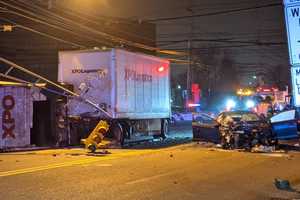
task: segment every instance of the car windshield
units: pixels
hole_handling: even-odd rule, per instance
[[[232,118],[235,121],[244,121],[248,122],[253,121],[258,121],[260,120],[259,116],[253,113],[231,113],[227,115]]]
[[[214,119],[209,116],[205,115],[198,115],[200,116],[196,116],[194,120],[201,123],[205,123],[209,124],[214,123]]]

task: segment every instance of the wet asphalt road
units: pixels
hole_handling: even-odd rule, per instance
[[[192,143],[159,149],[136,149],[110,150],[106,153],[88,154],[83,149],[67,149],[12,153],[0,155],[0,188],[1,200],[22,199],[112,199],[120,200],[163,199],[177,200],[188,199],[256,199],[286,198],[298,197],[295,193],[276,190],[273,184],[274,178],[289,179],[296,189],[300,183],[300,153],[291,153],[261,154],[245,153],[234,151],[226,151],[209,148],[205,148],[197,143]]]
[[[300,195],[294,192],[283,191],[276,189],[273,183],[275,178],[288,179],[295,190],[300,190],[300,152],[280,152],[269,154],[258,154],[233,151],[226,151],[214,148],[210,145],[191,141],[191,127],[184,123],[176,127],[172,126],[168,139],[163,142],[156,141],[132,146],[126,149],[112,149],[105,151],[99,151],[95,154],[89,154],[83,149],[62,149],[26,152],[4,153],[0,154],[0,200],[51,199],[105,199],[123,200],[127,199],[134,200],[169,200],[231,199],[285,199],[300,198]]]

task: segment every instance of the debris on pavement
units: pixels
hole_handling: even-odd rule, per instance
[[[90,156],[102,156],[106,155],[111,154],[111,152],[107,150],[103,150],[94,152],[89,152],[85,155]]]
[[[258,146],[254,146],[251,150],[252,153],[270,153],[275,152],[275,146],[270,146],[260,145],[256,145]]]
[[[293,192],[297,192],[296,190],[292,188],[289,181],[287,180],[279,179],[275,178],[274,180],[274,184],[277,189],[282,190]]]
[[[107,150],[103,150],[99,153],[104,154],[110,154],[112,153]]]
[[[83,154],[77,153],[72,153],[67,155],[74,156],[79,156]]]

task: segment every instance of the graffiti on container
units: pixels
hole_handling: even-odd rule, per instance
[[[13,138],[15,138],[14,130],[15,128],[15,120],[12,115],[12,112],[11,112],[15,105],[15,101],[12,95],[5,95],[2,101],[2,105],[4,110],[2,114],[2,126],[3,132],[2,139],[3,139],[9,136]]]
[[[125,68],[125,80],[132,80],[139,81],[148,82],[152,82],[152,76],[147,74],[140,74],[138,73],[134,70],[129,69]]]

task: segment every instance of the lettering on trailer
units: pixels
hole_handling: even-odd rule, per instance
[[[5,95],[2,101],[2,105],[4,110],[2,114],[2,126],[3,132],[2,139],[3,139],[9,136],[12,138],[15,138],[14,130],[15,128],[15,121],[13,117],[11,112],[15,105],[15,101],[12,95]]]
[[[152,75],[144,74],[140,74],[135,71],[136,70],[130,70],[132,69],[125,68],[125,80],[132,80],[139,81],[148,82],[152,82]]]
[[[290,0],[285,2],[285,13],[286,25],[288,37],[290,60],[291,65],[293,65],[300,64],[300,0],[298,1],[294,1]]]
[[[101,77],[105,77],[107,74],[107,70],[103,69],[84,69],[74,68],[76,69],[72,69],[71,72],[74,74],[78,73],[76,74],[91,73],[96,73]]]

